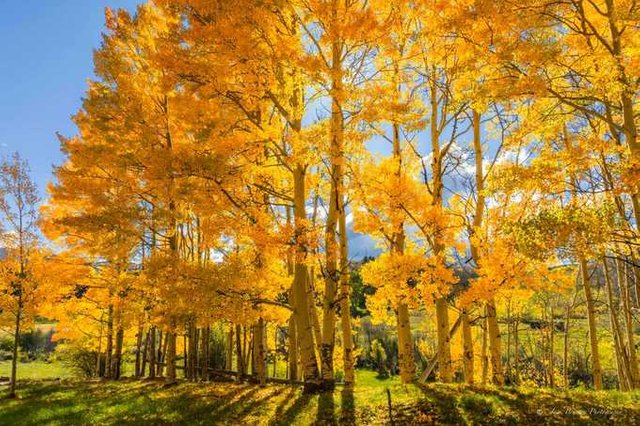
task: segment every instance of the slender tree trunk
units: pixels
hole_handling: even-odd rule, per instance
[[[603,259],[603,268],[604,272],[608,307],[612,332],[614,340],[614,347],[616,354],[617,368],[619,385],[622,390],[630,390],[630,385],[629,381],[630,371],[629,360],[624,348],[624,340],[620,328],[620,324],[618,316],[617,307],[614,300],[613,287],[611,281],[608,263],[605,256]]]
[[[178,248],[178,234],[176,213],[177,209],[176,202],[174,196],[174,177],[173,150],[173,142],[170,121],[170,114],[169,97],[165,95],[163,101],[166,149],[168,153],[169,162],[166,175],[168,184],[167,187],[168,198],[167,203],[169,212],[167,229],[169,254],[173,260],[179,260],[180,256]],[[167,371],[166,384],[172,384],[176,383],[176,353],[177,337],[175,331],[175,318],[170,329],[166,334],[165,339],[166,350],[165,361]]]
[[[96,362],[95,371],[95,377],[100,377],[102,376],[101,371],[102,345],[103,323],[102,318],[101,316],[100,325],[100,329],[98,339],[98,345]]]
[[[143,330],[142,322],[140,322],[138,328],[136,336],[136,342],[135,373],[135,377],[138,378],[141,376],[141,363],[143,356],[142,348],[143,344],[144,328]]]
[[[146,373],[146,369],[148,361],[149,348],[150,340],[150,335],[149,331],[147,331],[144,338],[144,346],[142,350],[141,357],[141,363],[140,376],[138,377],[144,377]]]
[[[442,178],[443,169],[442,158],[443,154],[440,148],[439,139],[440,133],[438,127],[438,95],[435,79],[431,79],[430,83],[431,105],[431,121],[430,125],[431,133],[432,156],[433,190],[433,206],[442,211],[443,195],[444,188]],[[438,366],[438,371],[439,379],[446,383],[451,382],[453,378],[449,333],[448,305],[444,294],[438,294],[435,301],[436,307],[437,346]],[[435,256],[442,256],[444,249],[442,241],[442,230],[437,229],[433,237],[434,243],[433,249]]]
[[[564,334],[563,357],[563,385],[565,389],[569,389],[568,371],[569,367],[568,363],[569,359],[568,355],[569,353],[569,341],[570,319],[571,307],[567,304],[565,318]]]
[[[488,324],[486,316],[486,310],[485,312],[484,326],[482,330],[482,350],[481,355],[482,367],[481,384],[484,385],[487,383],[488,373],[488,363],[489,365],[488,358],[487,350],[488,342]]]
[[[321,376],[324,388],[332,389],[335,384],[333,361],[333,356],[335,345],[335,300],[340,279],[337,264],[339,255],[336,234],[339,218],[344,212],[341,208],[343,196],[343,167],[344,155],[343,151],[344,127],[343,111],[340,98],[342,90],[343,66],[342,59],[343,43],[335,27],[338,23],[338,0],[333,0],[331,6],[331,22],[330,26],[335,29],[331,33],[334,38],[331,42],[331,49],[332,59],[330,72],[331,80],[331,106],[330,139],[331,183],[328,214],[326,219],[325,236],[325,289],[323,303],[323,312],[322,341],[320,349],[321,367]]]
[[[415,364],[413,346],[413,341],[411,333],[409,309],[406,301],[400,299],[396,311],[396,317],[398,340],[398,361],[401,381],[404,383],[412,383],[415,379]],[[397,164],[396,173],[396,177],[399,178],[402,172],[402,161],[400,145],[400,128],[398,122],[393,122],[393,154]],[[394,233],[392,243],[392,251],[398,256],[404,255],[405,237],[404,226],[400,222],[397,229]],[[395,209],[401,206],[394,206]]]
[[[298,320],[297,321],[293,285],[289,291],[288,295],[289,301],[292,311],[288,321],[287,334],[287,366],[286,377],[292,382],[298,381],[298,363],[299,355],[297,339],[297,332],[296,328]],[[287,268],[289,277],[293,280],[295,267],[294,266],[294,257],[290,255],[287,259]],[[287,208],[286,211],[287,224],[293,227],[293,216],[291,208]]]
[[[549,340],[549,384],[551,388],[555,388],[555,362],[554,343],[555,331],[554,314],[553,307],[550,307],[550,318],[549,325],[550,323]]]
[[[225,366],[227,370],[232,371],[233,369],[233,359],[234,345],[233,347],[234,339],[234,328],[233,324],[229,324],[229,329],[227,335],[227,343],[226,362]]]
[[[639,383],[638,376],[638,363],[635,342],[633,318],[631,308],[629,285],[623,262],[620,258],[616,258],[616,268],[618,279],[618,285],[620,289],[620,295],[622,302],[622,311],[625,323],[626,337],[626,343],[629,361],[630,384],[632,389],[637,388]]]
[[[474,384],[474,355],[472,333],[469,315],[467,309],[464,309],[461,314],[462,316],[463,348],[463,371],[465,382],[468,384]]]
[[[252,328],[249,328],[249,340],[247,343],[247,326],[243,326],[244,330],[243,329],[244,337],[244,342],[243,342],[245,353],[245,366],[251,366],[251,374],[255,374],[255,367],[253,353],[253,345],[254,337]]]
[[[183,337],[183,377],[189,381],[192,381],[191,370],[191,357],[192,355],[190,349],[190,328],[189,324],[186,324],[186,328],[185,332],[182,337]],[[176,340],[178,340],[178,335],[176,335]],[[176,363],[178,356],[176,353]]]
[[[408,305],[405,303],[400,303],[397,309],[396,316],[398,332],[398,361],[400,369],[400,375],[403,383],[410,383],[414,381],[415,377],[415,364],[413,350],[413,344],[410,329],[410,321]]]
[[[507,329],[506,362],[506,373],[510,378],[511,374],[511,334],[512,334],[511,330],[512,326],[511,309],[511,302],[509,301],[507,305]]]
[[[193,381],[193,378],[191,375],[190,360],[191,354],[188,348],[189,334],[188,328],[183,336],[183,377],[189,381]],[[176,363],[177,361],[177,353],[176,355]],[[176,341],[178,337],[176,334]]]
[[[350,283],[350,275],[348,257],[348,248],[346,218],[344,211],[344,206],[341,206],[342,214],[339,221],[340,239],[340,303],[341,325],[343,348],[344,380],[345,387],[353,387],[355,380],[355,362],[353,354],[353,340],[351,326],[351,303],[350,296],[351,292]]]
[[[241,335],[241,326],[236,324],[236,360],[237,368],[236,366],[238,380],[241,380],[243,376],[245,376],[246,372],[246,368],[245,361],[242,348],[242,342],[240,337]]]
[[[540,341],[540,355],[542,359],[543,369],[543,382],[545,387],[547,387],[549,382],[548,366],[548,362],[545,365],[545,361],[548,361],[548,352],[546,345],[548,345],[548,339],[547,337],[548,333],[545,333],[545,327],[543,326],[539,327]],[[546,310],[543,306],[542,314],[542,318],[543,324],[547,322],[546,315]]]
[[[501,347],[501,335],[497,319],[495,303],[493,298],[490,298],[486,304],[487,325],[488,331],[489,346],[492,375],[492,380],[493,384],[500,385],[504,385],[504,376],[501,356],[502,352]]]
[[[158,376],[163,377],[165,373],[165,369],[169,367],[166,364],[167,360],[168,346],[168,332],[162,333],[161,331],[159,334],[159,340],[158,349],[159,351],[157,359],[159,360],[158,365]],[[174,336],[174,346],[176,345]],[[159,343],[162,342],[162,345]],[[175,355],[174,358],[175,361]]]
[[[156,376],[157,367],[156,364],[156,357],[157,353],[156,348],[156,326],[152,326],[150,332],[150,341],[148,350],[149,358],[149,378],[154,379]]]
[[[200,380],[201,354],[201,341],[203,337],[203,329],[196,327],[195,332],[196,339],[195,340],[194,350],[195,354],[194,359],[194,372],[193,374],[194,380]]]
[[[592,363],[592,369],[594,380],[594,387],[597,391],[602,389],[602,373],[599,354],[597,333],[595,305],[593,300],[587,262],[584,258],[580,258],[580,266],[587,307],[587,311]]]
[[[295,313],[291,315],[289,320],[288,333],[288,377],[291,382],[298,381],[298,352],[297,335]]]
[[[453,374],[451,360],[450,345],[449,328],[448,303],[444,297],[439,297],[436,301],[437,329],[438,345],[438,369],[440,382],[449,383],[453,381]]]
[[[10,387],[8,396],[13,399],[16,395],[17,373],[17,364],[18,352],[19,340],[21,329],[21,320],[23,308],[22,293],[21,283],[20,285],[18,298],[17,310],[15,322],[14,335],[12,353],[11,376]]]
[[[112,363],[113,343],[113,305],[109,304],[108,310],[107,325],[107,335],[106,358],[104,374],[104,378],[111,378],[112,369],[111,367]]]
[[[124,331],[120,323],[117,328],[115,346],[115,350],[114,355],[112,359],[112,363],[111,367],[112,371],[111,375],[112,379],[116,380],[120,379],[121,367],[121,361],[123,342],[124,335]]]
[[[482,384],[486,383],[488,372],[487,348],[489,350],[492,369],[492,383],[500,385],[504,384],[504,376],[501,358],[502,354],[500,330],[497,320],[495,302],[492,296],[486,301],[485,308],[485,312],[486,318],[483,336],[483,359]],[[482,227],[485,206],[484,183],[483,156],[481,134],[481,114],[476,110],[472,109],[473,131],[473,140],[475,163],[475,176],[477,197],[474,216],[473,226],[470,233],[472,235],[477,232]],[[480,265],[480,253],[477,246],[472,242],[470,246],[471,255],[476,265]]]
[[[176,335],[174,330],[170,330],[172,331],[166,333],[165,341],[167,346],[166,353],[166,366],[167,370],[165,384],[170,385],[176,383]]]
[[[520,348],[519,343],[519,316],[516,316],[514,324],[514,331],[513,329],[514,337],[514,380],[516,385],[520,385],[520,375],[519,352]]]
[[[189,331],[190,331],[189,336],[188,360],[189,374],[189,379],[194,382],[197,378],[197,366],[198,344],[198,330],[196,326],[196,320],[197,319],[193,318],[190,324]]]
[[[631,264],[630,268],[632,269],[633,275],[633,282],[634,286],[633,288],[633,292],[635,296],[635,302],[634,306],[637,308],[640,308],[640,266],[635,266],[640,264],[638,261],[638,256],[634,253],[633,248],[630,248],[631,256]],[[632,291],[630,288],[630,292]]]
[[[164,367],[163,363],[164,361],[164,355],[166,352],[165,347],[166,349],[166,337],[162,330],[158,330],[158,339],[156,357],[156,375],[159,377],[163,377],[163,373]],[[163,339],[164,336],[164,341]]]
[[[253,364],[255,368],[254,372],[260,385],[265,387],[267,376],[266,353],[265,348],[265,324],[263,319],[259,317],[258,323],[254,326],[253,341]]]
[[[278,325],[274,326],[274,353],[273,360],[272,377],[276,379],[277,371],[277,364],[278,358],[277,354],[278,338]],[[268,328],[266,332],[266,333],[268,337]]]
[[[316,358],[312,328],[310,320],[310,312],[307,294],[307,267],[306,263],[307,251],[305,246],[301,243],[296,245],[293,292],[297,324],[296,328],[305,384],[303,389],[308,393],[320,390],[321,380]],[[306,198],[305,191],[305,169],[298,164],[294,172],[294,207],[295,223],[294,228],[301,237],[308,232],[305,227],[306,218],[305,203]]]
[[[306,295],[308,300],[309,314],[310,319],[313,332],[313,336],[317,353],[321,355],[322,347],[322,330],[318,313],[318,309],[315,302],[314,293],[315,284],[314,281],[314,267],[309,267],[306,287],[307,291]]]

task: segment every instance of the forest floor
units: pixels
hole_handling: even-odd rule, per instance
[[[299,387],[271,384],[263,388],[250,384],[220,383],[183,383],[167,388],[159,381],[125,379],[117,382],[81,381],[71,379],[30,381],[19,384],[18,399],[0,399],[0,425],[61,425],[86,424],[113,425],[165,425],[227,424],[231,425],[390,424],[386,389],[391,393],[392,414],[395,425],[416,424],[486,425],[509,424],[541,425],[546,424],[625,425],[640,424],[640,392],[628,393],[613,391],[594,392],[585,390],[555,391],[533,388],[486,388],[438,384],[402,386],[396,378],[378,380],[373,372],[359,370],[356,388],[351,392],[339,386],[334,393],[304,396]],[[0,386],[0,394],[5,393],[7,386]]]

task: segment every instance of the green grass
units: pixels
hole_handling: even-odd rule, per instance
[[[18,362],[17,371],[18,380],[30,380],[66,378],[70,378],[74,377],[74,372],[64,364],[60,362],[30,361],[32,362]],[[11,361],[0,361],[0,377],[10,377],[11,369]]]
[[[67,380],[20,383],[18,388],[19,400],[0,399],[0,425],[64,425],[85,424],[108,425],[160,425],[237,424],[241,425],[386,424],[389,420],[386,389],[390,390],[393,409],[392,414],[396,424],[541,424],[640,424],[640,393],[576,391],[567,392],[536,389],[486,388],[436,384],[424,386],[404,386],[395,378],[379,380],[374,372],[358,371],[357,387],[352,392],[338,386],[335,392],[318,395],[302,395],[301,387],[271,384],[263,388],[249,384],[221,383],[182,383],[174,387],[164,388],[161,381],[127,380],[112,382]]]

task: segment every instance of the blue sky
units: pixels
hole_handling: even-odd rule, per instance
[[[16,151],[29,161],[33,177],[45,199],[46,185],[52,178],[52,166],[61,164],[63,160],[56,135],[56,131],[69,137],[77,133],[71,117],[79,109],[88,79],[93,77],[93,49],[99,47],[104,26],[104,11],[105,7],[133,9],[145,0],[12,0],[4,3],[0,15],[0,155],[4,156]],[[350,253],[357,257],[377,253],[369,237],[350,232]],[[368,147],[374,151],[388,153],[390,145],[380,140],[374,140]]]
[[[134,9],[139,0],[14,0],[3,3],[0,15],[0,153],[4,156],[16,150],[29,161],[34,179],[44,196],[46,184],[51,178],[52,164],[61,164],[62,158],[55,132],[71,136],[77,131],[70,118],[79,108],[88,78],[93,77],[92,50],[99,46],[104,25],[104,7]]]

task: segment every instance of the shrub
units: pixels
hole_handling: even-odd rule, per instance
[[[97,351],[87,349],[83,347],[75,346],[65,346],[60,352],[60,359],[77,374],[85,378],[90,378],[98,376],[96,369],[97,357],[98,356]]]

